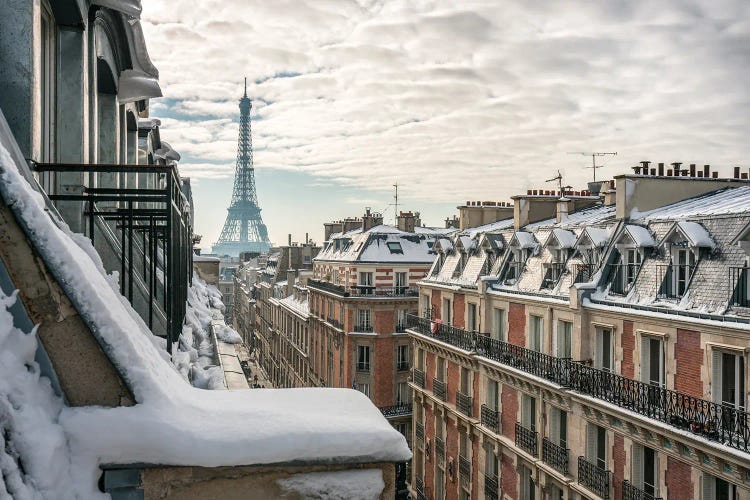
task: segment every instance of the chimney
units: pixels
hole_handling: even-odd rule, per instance
[[[708,178],[710,175],[710,165],[704,165],[703,170],[703,177]]]
[[[367,231],[376,226],[383,224],[383,218],[381,214],[372,212],[371,211],[370,207],[366,207],[366,211],[362,219],[362,230]]]
[[[305,243],[306,245],[309,244],[309,233],[306,232],[305,235]]]
[[[410,211],[408,212],[400,212],[397,218],[397,225],[398,229],[405,232],[414,233],[416,224],[417,217]]]
[[[734,167],[734,174],[733,176],[735,179],[740,177],[740,167]]]
[[[290,234],[288,234],[288,246],[292,247],[292,235]]]
[[[696,177],[696,164],[690,164],[689,170],[691,178],[692,177]]]
[[[287,272],[286,295],[287,297],[294,294],[294,287],[296,276],[296,270],[292,269],[288,269]]]
[[[616,188],[615,179],[609,181],[607,188],[604,192],[604,206],[612,206],[616,204]]]
[[[664,163],[658,163],[658,175],[660,176],[664,176]]]
[[[562,197],[557,201],[556,219],[558,223],[562,222],[567,220],[570,209],[572,204],[571,200],[565,197]]]

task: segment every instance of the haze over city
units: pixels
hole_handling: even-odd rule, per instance
[[[322,221],[360,214],[369,205],[393,223],[393,183],[399,182],[402,208],[421,211],[425,223],[438,225],[466,200],[504,200],[529,188],[552,188],[542,182],[561,171],[566,183],[581,189],[591,177],[590,158],[568,152],[617,151],[619,156],[603,158],[602,177],[627,172],[640,160],[710,164],[727,168],[749,158],[750,98],[745,86],[750,74],[748,3],[743,1],[597,2],[532,3],[521,1],[424,2],[337,1],[249,2],[244,0],[199,2],[154,0],[143,3],[143,26],[165,97],[151,102],[151,114],[170,130],[169,141],[181,153],[180,172],[192,178],[197,205],[196,231],[204,236],[201,246],[209,247],[218,237],[230,200],[237,142],[238,101],[246,75],[253,104],[253,139],[258,195],[272,242],[285,243],[288,232],[300,241],[306,232],[320,242]]]

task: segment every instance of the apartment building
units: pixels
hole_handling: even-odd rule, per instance
[[[750,432],[747,415],[747,351],[750,322],[747,239],[750,235],[750,189],[746,173],[735,170],[732,178],[722,178],[708,168],[644,164],[597,187],[597,193],[535,190],[513,198],[513,217],[459,233],[436,243],[437,256],[428,276],[419,282],[420,314],[409,318],[409,333],[414,342],[414,449],[412,487],[417,498],[560,499],[750,498]]]

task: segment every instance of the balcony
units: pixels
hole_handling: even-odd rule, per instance
[[[406,286],[382,287],[370,285],[357,285],[350,287],[334,284],[327,281],[311,279],[307,281],[309,288],[336,295],[343,298],[381,298],[418,297],[418,288]]]
[[[412,414],[412,403],[402,403],[398,404],[384,407],[380,407],[381,413],[387,418],[397,418],[407,416]]]
[[[460,412],[468,417],[472,417],[473,398],[460,391],[457,391],[456,396],[456,406],[459,411]]]
[[[499,434],[499,412],[495,409],[483,404],[481,407],[481,424],[494,432],[494,433]]]
[[[341,321],[337,320],[330,316],[326,318],[326,322],[330,324],[332,326],[338,329],[343,330],[343,324]]]
[[[560,279],[560,278],[565,271],[566,270],[565,263],[559,262],[553,262],[544,264],[544,269],[545,271],[542,286],[543,289],[551,289],[555,287]]]
[[[582,485],[599,496],[604,499],[609,499],[610,495],[611,477],[612,473],[608,470],[601,469],[587,460],[582,455],[578,459],[578,483]]]
[[[442,438],[436,437],[435,440],[435,450],[436,460],[440,463],[444,462],[445,456],[445,443]]]
[[[420,423],[416,423],[415,426],[415,435],[417,440],[423,441],[424,439],[424,425]]]
[[[637,487],[625,479],[622,483],[622,500],[662,500],[662,497],[656,497],[646,492],[642,489]]]
[[[746,307],[750,308],[750,268],[746,267],[742,268],[732,267],[730,270],[730,289],[732,293],[730,300],[730,305],[740,307]]]
[[[395,333],[405,333],[407,328],[407,327],[406,323],[397,323],[394,330],[395,330]]]
[[[542,457],[543,461],[562,474],[567,475],[569,471],[569,450],[553,443],[552,441],[545,437],[543,438]]]
[[[371,372],[370,371],[371,366],[369,362],[358,362],[356,366],[357,373],[358,372],[367,373]]]
[[[567,358],[558,358],[494,339],[486,335],[467,331],[433,322],[426,318],[409,315],[410,329],[415,332],[444,342],[522,371],[575,391],[600,399],[644,416],[743,451],[750,452],[750,418],[746,411],[731,408],[696,397],[652,385],[588,366]]]
[[[538,457],[538,432],[528,429],[518,422],[515,423],[515,445],[528,453],[534,457]]]
[[[423,478],[419,477],[415,477],[414,485],[414,489],[417,495],[417,499],[420,500],[426,500],[426,497],[424,489]]]
[[[610,293],[621,295],[627,295],[629,292],[640,270],[641,264],[611,264],[607,266],[610,278]]]
[[[357,325],[353,331],[359,333],[372,333],[373,331],[373,325],[369,323],[361,323]]]
[[[657,283],[658,287],[657,298],[676,299],[683,297],[688,287],[696,266],[669,264],[671,265],[657,265]]]
[[[413,383],[417,386],[423,389],[425,388],[425,374],[424,372],[420,370],[415,368],[413,371]]]
[[[408,361],[398,361],[396,365],[396,370],[400,372],[407,371],[409,370],[410,366]]]
[[[485,500],[498,500],[498,480],[497,476],[493,475],[485,475]]]
[[[591,281],[595,272],[596,268],[593,264],[575,264],[573,267],[573,283],[585,283]]]
[[[471,483],[471,461],[463,455],[459,455],[459,476],[463,486]]]
[[[442,401],[446,401],[446,384],[442,381],[435,378],[433,381],[433,391],[436,397]]]

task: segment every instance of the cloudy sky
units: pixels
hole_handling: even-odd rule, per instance
[[[196,229],[208,246],[218,238],[230,199],[236,151],[238,106],[244,75],[254,104],[253,136],[258,194],[272,240],[282,244],[290,232],[297,241],[307,232],[320,241],[323,221],[361,213],[368,205],[392,218],[392,184],[399,182],[402,207],[421,211],[425,222],[438,225],[465,200],[504,200],[529,188],[553,187],[543,181],[562,171],[566,183],[582,189],[591,176],[590,159],[569,152],[618,151],[618,157],[605,157],[601,177],[623,173],[640,160],[712,164],[728,172],[733,165],[750,166],[750,1],[632,1],[414,0],[144,0],[143,22],[150,54],[159,70],[165,98],[152,102],[152,115],[162,119],[162,136],[182,154],[181,171],[193,179],[197,211]]]

